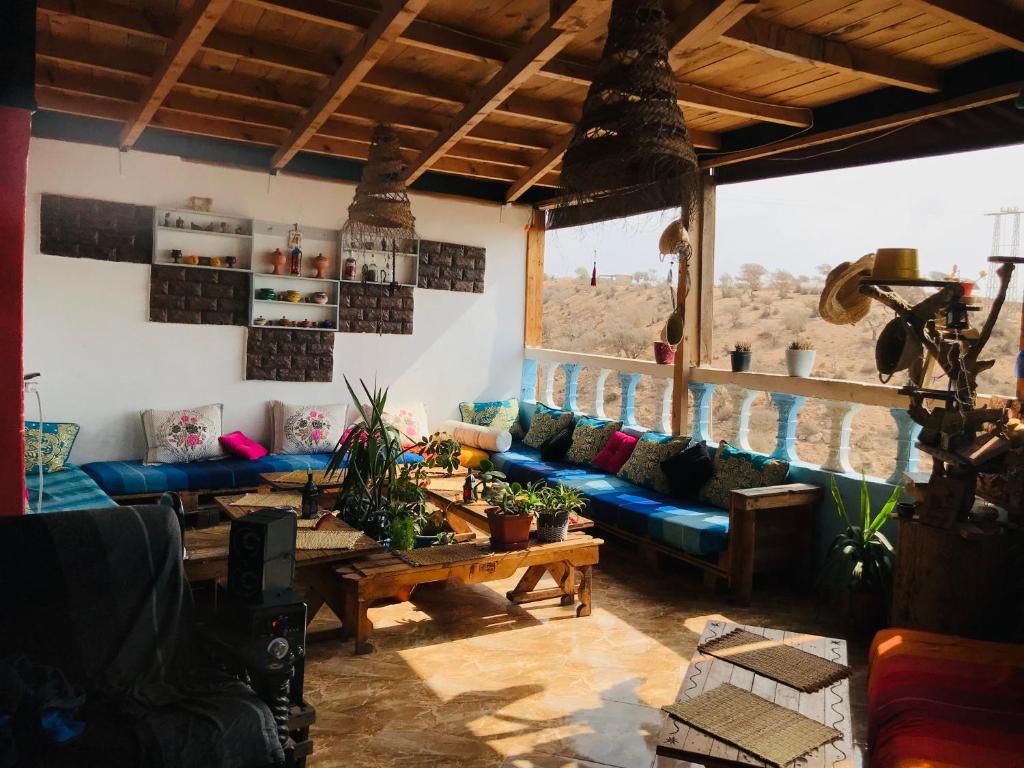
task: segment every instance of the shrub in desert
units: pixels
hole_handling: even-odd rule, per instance
[[[762,287],[762,281],[768,271],[764,266],[752,263],[747,263],[740,266],[738,282],[741,287],[749,292],[751,296]]]
[[[798,310],[789,310],[782,316],[782,324],[784,329],[790,332],[798,332],[804,330],[807,324],[806,313]]]

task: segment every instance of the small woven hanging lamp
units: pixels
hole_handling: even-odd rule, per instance
[[[680,206],[685,220],[696,199],[698,164],[677,99],[676,80],[668,59],[668,22],[660,0],[613,0],[606,44],[574,134],[564,156],[561,177],[564,195],[559,205],[548,212],[548,228],[572,226]]]
[[[354,198],[348,209],[348,218],[342,228],[342,239],[359,243],[365,241],[412,239],[416,238],[415,221],[407,191],[402,179],[406,167],[400,153],[400,142],[398,136],[390,125],[377,125],[373,131],[367,162],[363,169],[360,181],[356,188]]]

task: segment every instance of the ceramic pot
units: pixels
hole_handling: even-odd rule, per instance
[[[569,523],[569,516],[568,512],[563,511],[555,513],[543,513],[538,516],[537,523],[537,538],[539,542],[548,543],[562,541],[567,538]]]
[[[968,298],[972,296],[976,283],[973,281],[960,281],[963,288],[963,297]]]
[[[199,256],[199,264],[207,267],[212,266],[211,257]]]
[[[183,254],[181,250],[177,249],[172,249],[170,253],[172,259],[175,264],[181,263]]]
[[[253,320],[253,325],[262,327],[268,325],[269,321],[263,316],[259,316]]]
[[[298,327],[305,328],[312,328],[316,327],[315,322],[309,319],[305,319],[297,323]]]
[[[311,293],[308,297],[308,301],[311,303],[320,304],[324,304],[328,303],[329,297],[325,292],[317,292]]]
[[[675,347],[665,342],[659,341],[654,342],[654,355],[657,363],[666,365],[674,363],[675,355]]]
[[[504,515],[496,508],[488,508],[487,513],[491,544],[495,551],[514,551],[527,549],[529,545],[529,537],[531,525],[533,519],[532,515]]]
[[[313,264],[316,271],[316,279],[325,279],[326,275],[326,269],[329,262],[328,258],[321,253],[317,257],[313,259]]]
[[[274,300],[278,297],[275,290],[270,288],[259,288],[256,293],[256,298],[263,301]]]
[[[293,290],[288,291],[284,292],[284,300],[294,303],[300,302],[302,300],[302,296],[300,292]]]
[[[237,261],[237,257],[233,256],[228,256],[225,260],[228,268],[235,268]]]
[[[816,350],[792,349],[786,349],[786,362],[789,376],[806,378],[810,376],[813,367],[816,354]]]
[[[211,267],[221,267],[223,263],[222,259],[219,257],[210,257],[209,262]]]
[[[288,258],[279,248],[276,248],[271,255],[271,263],[273,266],[273,270],[272,274],[277,275],[285,275]]]
[[[731,367],[732,372],[745,372],[750,370],[752,359],[752,354],[751,350],[734,350],[730,351]]]
[[[327,330],[331,330],[335,329],[335,322],[331,320],[325,320],[320,322],[319,327]]]
[[[185,264],[195,266],[199,264],[200,260],[198,256],[194,255],[187,255],[181,260]]]

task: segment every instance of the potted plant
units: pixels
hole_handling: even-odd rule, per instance
[[[819,581],[822,596],[839,603],[851,627],[869,636],[887,624],[891,599],[894,552],[893,547],[881,530],[897,503],[903,490],[901,486],[895,487],[888,500],[876,514],[872,514],[867,481],[863,477],[860,492],[860,519],[856,525],[851,521],[833,475],[831,479],[831,491],[839,516],[846,528],[834,538],[827,553]]]
[[[541,489],[541,500],[537,513],[537,537],[539,542],[555,542],[564,540],[567,536],[569,525],[573,517],[581,513],[586,506],[586,501],[578,490],[557,483]]]
[[[444,432],[436,432],[428,436],[424,436],[414,447],[424,459],[423,468],[439,468],[445,471],[446,476],[451,477],[460,464],[461,445]]]
[[[476,474],[477,481],[473,488],[475,497],[492,502],[496,501],[495,496],[495,490],[499,491],[507,476],[496,469],[494,463],[487,459],[480,461]]]
[[[786,362],[789,376],[809,378],[814,363],[816,352],[811,342],[803,340],[797,340],[792,342],[786,352]]]
[[[730,352],[731,368],[733,372],[745,372],[750,369],[752,360],[751,343],[748,341],[741,341],[735,343],[733,348]]]
[[[496,551],[512,551],[526,549],[529,544],[529,535],[534,516],[538,512],[541,502],[541,483],[535,482],[524,485],[517,483],[503,485],[496,506],[486,509],[490,534],[490,541]]]

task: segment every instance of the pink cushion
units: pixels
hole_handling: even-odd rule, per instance
[[[243,458],[251,460],[255,460],[267,455],[268,451],[264,446],[249,438],[240,431],[236,431],[219,437],[220,443],[227,453]]]
[[[592,466],[612,474],[616,474],[630,457],[639,439],[617,430],[591,462]]]

